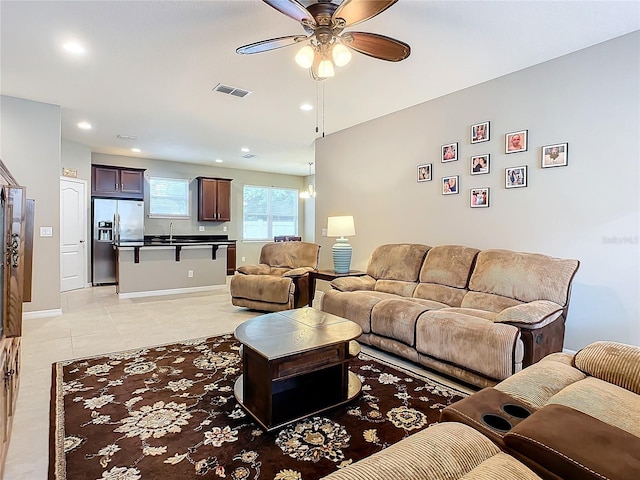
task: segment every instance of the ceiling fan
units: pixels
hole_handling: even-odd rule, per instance
[[[304,68],[310,68],[311,75],[316,80],[322,80],[335,75],[334,65],[341,66],[346,65],[351,57],[350,49],[375,58],[395,62],[408,58],[411,46],[398,40],[378,34],[363,32],[344,32],[345,28],[352,26],[370,19],[392,6],[397,0],[344,0],[340,3],[334,3],[330,0],[319,0],[305,8],[298,0],[262,0],[267,4],[301,24],[307,35],[292,35],[260,41],[236,48],[237,54],[255,54],[309,41],[296,55],[296,62]]]

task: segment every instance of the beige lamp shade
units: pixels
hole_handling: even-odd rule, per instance
[[[333,217],[328,217],[327,232],[327,236],[332,237],[338,237],[355,236],[355,231],[354,220],[353,216],[337,216]]]

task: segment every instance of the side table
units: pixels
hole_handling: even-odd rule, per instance
[[[316,280],[318,279],[327,281],[331,281],[342,277],[359,276],[363,276],[367,273],[363,271],[351,270],[347,273],[337,273],[333,270],[314,270],[309,272],[309,285],[308,297],[309,299],[308,306],[311,307],[314,299],[316,287]]]

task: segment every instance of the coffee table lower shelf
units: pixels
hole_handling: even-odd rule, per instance
[[[360,380],[355,374],[349,371],[346,398],[333,399],[326,396],[326,390],[322,396],[313,390],[321,388],[321,384],[315,382],[302,388],[293,388],[271,393],[271,408],[267,410],[267,416],[271,415],[271,421],[254,412],[250,405],[245,404],[243,387],[244,375],[240,375],[234,386],[234,394],[237,401],[265,430],[270,431],[280,428],[286,425],[305,418],[345,404],[353,400],[360,394],[362,387]]]

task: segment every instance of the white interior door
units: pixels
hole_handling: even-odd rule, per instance
[[[61,220],[60,224],[61,254],[61,292],[82,288],[86,285],[87,257],[86,240],[87,232],[86,182],[87,181],[65,178],[61,178],[60,189],[60,210]]]

